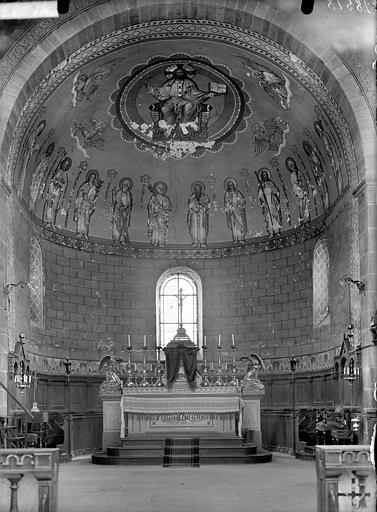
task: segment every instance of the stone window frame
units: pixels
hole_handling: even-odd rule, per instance
[[[160,327],[161,321],[160,317],[161,313],[160,292],[161,288],[166,281],[168,279],[175,275],[182,274],[193,282],[197,291],[197,340],[191,340],[201,349],[203,338],[203,308],[202,285],[201,279],[198,273],[189,267],[181,266],[177,266],[168,269],[162,273],[157,282],[156,287],[156,344],[165,347],[168,341],[164,345],[162,344]]]
[[[43,312],[44,306],[44,281],[43,258],[42,250],[38,239],[33,235],[30,240],[30,247],[29,270],[30,276],[29,280],[30,292],[30,317],[33,324],[39,327],[43,327],[44,316]]]
[[[316,328],[328,323],[330,319],[329,300],[330,259],[330,255],[328,241],[326,236],[321,236],[317,241],[314,248],[313,255],[313,326]]]

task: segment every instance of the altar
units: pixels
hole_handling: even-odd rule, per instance
[[[110,357],[105,360],[107,378],[101,386],[100,393],[103,403],[103,449],[130,436],[134,437],[142,435],[164,438],[178,436],[194,437],[207,434],[214,435],[240,437],[245,430],[253,432],[253,440],[257,445],[261,445],[260,420],[260,400],[264,393],[264,387],[257,377],[258,372],[262,365],[260,358],[254,354],[256,361],[246,357],[251,365],[248,372],[239,383],[234,353],[230,373],[224,371],[221,360],[221,348],[219,344],[219,357],[216,374],[209,380],[204,343],[203,348],[204,357],[200,372],[198,371],[197,358],[198,348],[188,337],[181,324],[172,341],[163,349],[166,359],[166,367],[162,366],[160,358],[161,347],[157,347],[157,360],[155,372],[152,376],[147,367],[145,354],[147,348],[145,344],[143,363],[139,372],[135,372],[131,363],[132,346],[127,347],[129,352],[126,379],[124,383],[114,371],[116,360]]]
[[[237,434],[242,403],[237,390],[232,387],[225,386],[220,388],[201,388],[191,392],[188,388],[167,390],[163,388],[146,388],[124,389],[121,399],[121,439],[128,435],[150,433],[203,433]]]

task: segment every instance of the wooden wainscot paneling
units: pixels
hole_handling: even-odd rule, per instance
[[[39,407],[43,409],[47,409],[47,382],[46,380],[42,380],[40,379],[37,384],[36,393],[36,400],[37,402]]]
[[[47,387],[48,391],[47,402],[47,408],[50,410],[65,410],[66,392],[64,382],[54,381],[53,382],[49,382]]]
[[[100,382],[95,382],[91,381],[87,383],[88,410],[91,411],[102,411],[102,402],[100,398],[99,397],[99,390]]]
[[[305,407],[312,403],[311,392],[311,379],[308,379],[307,376],[297,375],[295,380],[296,392],[296,407]]]
[[[72,450],[74,455],[81,455],[95,451],[101,448],[102,442],[102,413],[93,412],[91,413],[76,413],[72,415]]]
[[[292,398],[292,383],[289,375],[286,378],[273,381],[272,398],[272,406],[281,408],[290,406]]]
[[[87,387],[86,382],[81,380],[82,381],[75,381],[71,382],[69,387],[70,389],[71,410],[79,412],[80,411],[86,411],[88,404],[88,398]]]
[[[313,379],[312,388],[312,392],[313,406],[318,407],[324,407],[326,404],[326,390],[324,381],[323,376],[314,376]]]

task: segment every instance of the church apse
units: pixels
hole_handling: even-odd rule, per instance
[[[213,54],[211,42],[203,42],[200,55],[192,41],[177,41],[174,54],[168,41],[161,41],[158,55],[154,54],[152,46],[142,42],[134,46],[119,48],[95,61],[78,59],[72,72],[58,80],[60,70],[54,76],[57,87],[47,96],[49,80],[38,91],[38,101],[44,99],[27,124],[19,127],[23,137],[14,141],[14,148],[19,147],[14,183],[32,215],[41,221],[42,236],[66,245],[98,252],[126,254],[145,250],[184,249],[217,250],[222,247],[236,248],[264,241],[275,247],[293,242],[286,236],[311,238],[318,230],[322,219],[341,198],[348,186],[348,159],[344,144],[335,128],[337,120],[320,106],[315,98],[318,85],[314,81],[311,88],[303,88],[298,75],[277,59],[273,64],[263,54],[253,55],[246,48],[236,52],[224,42],[221,54]]]

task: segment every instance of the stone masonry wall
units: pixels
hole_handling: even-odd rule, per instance
[[[211,348],[216,345],[218,333],[221,333],[226,358],[230,357],[231,334],[235,335],[236,342],[239,346],[239,355],[256,351],[264,358],[278,358],[309,355],[340,346],[348,323],[348,289],[343,280],[349,269],[349,235],[350,215],[347,206],[334,219],[326,230],[330,254],[330,322],[313,330],[312,319],[312,256],[317,237],[295,246],[253,254],[211,259],[181,259],[133,258],[89,253],[65,247],[40,239],[43,255],[45,285],[43,329],[30,322],[29,293],[16,289],[13,297],[15,309],[14,337],[24,331],[30,340],[30,351],[46,356],[87,360],[99,360],[98,342],[109,337],[113,340],[117,351],[125,347],[128,333],[132,336],[133,345],[141,347],[144,334],[148,334],[149,343],[154,346],[156,329],[155,294],[157,280],[164,271],[173,266],[186,266],[195,270],[201,278],[203,290],[203,331]],[[15,234],[13,244],[15,278],[29,280],[29,247],[33,224],[21,207],[14,204],[12,219]],[[209,361],[217,356],[209,350]]]

